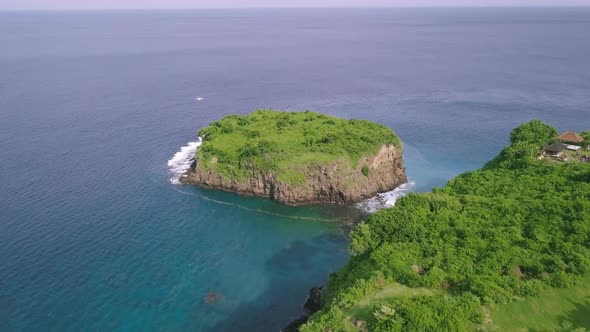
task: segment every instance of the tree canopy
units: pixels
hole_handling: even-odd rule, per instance
[[[450,181],[445,187],[434,189],[431,193],[411,194],[399,200],[395,207],[377,212],[351,232],[350,250],[352,257],[346,266],[331,276],[324,293],[325,308],[315,315],[302,331],[341,331],[351,320],[362,319],[370,331],[465,331],[475,329],[485,318],[484,307],[534,296],[551,287],[568,287],[577,283],[590,268],[588,252],[590,245],[590,163],[557,163],[531,158],[527,149],[537,149],[557,136],[555,129],[539,121],[532,121],[515,129],[511,135],[511,145],[483,169],[463,174]],[[356,315],[354,309],[391,282],[414,288],[430,289],[430,294],[402,297],[398,296],[376,297],[371,310]]]

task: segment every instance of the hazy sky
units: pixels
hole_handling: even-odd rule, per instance
[[[565,6],[590,5],[590,0],[0,0],[0,10],[31,9],[112,9],[135,8],[245,8],[268,7],[372,7],[395,6]]]

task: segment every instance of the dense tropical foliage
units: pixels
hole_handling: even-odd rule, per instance
[[[332,275],[324,293],[325,306],[301,330],[305,332],[314,331],[366,330],[373,331],[474,331],[486,318],[486,308],[540,294],[549,288],[569,287],[580,281],[590,268],[588,249],[590,245],[590,164],[578,162],[558,163],[535,159],[539,149],[557,136],[555,129],[539,121],[532,121],[515,129],[511,135],[511,144],[481,170],[465,173],[452,180],[446,186],[424,194],[411,194],[399,200],[395,207],[374,214],[352,232],[350,247],[352,258],[343,269]],[[422,293],[407,296],[387,290],[393,284],[400,284],[413,289],[425,289]],[[361,310],[363,306],[370,306],[369,310]]]
[[[198,150],[196,156],[203,166],[213,168],[228,177],[241,178],[250,171],[272,171],[288,182],[301,182],[303,175],[298,172],[300,166],[314,163],[321,164],[341,160],[355,166],[359,159],[368,154],[376,153],[383,144],[400,144],[398,137],[387,127],[365,120],[346,120],[308,111],[304,112],[283,112],[267,110],[259,110],[245,116],[231,115],[212,123],[198,132],[204,139],[202,146]]]

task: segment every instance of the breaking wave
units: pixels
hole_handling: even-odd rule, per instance
[[[416,184],[415,182],[411,181],[401,185],[395,189],[391,191],[379,194],[378,195],[363,202],[357,203],[356,207],[370,213],[374,213],[380,209],[386,208],[394,206],[397,200],[412,191]]]
[[[174,184],[178,184],[180,178],[190,167],[194,156],[197,149],[202,143],[202,139],[203,138],[199,137],[197,142],[189,142],[187,146],[183,146],[168,162],[169,171],[172,175],[170,182]]]

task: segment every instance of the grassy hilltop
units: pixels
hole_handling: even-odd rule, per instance
[[[590,326],[590,303],[587,296],[590,285],[590,163],[575,162],[557,163],[535,158],[540,148],[555,138],[557,130],[539,121],[532,121],[517,128],[512,132],[510,145],[482,169],[460,175],[443,187],[424,194],[411,194],[403,198],[392,208],[380,211],[358,226],[351,235],[350,251],[353,256],[347,265],[331,276],[322,296],[324,308],[313,316],[308,324],[302,327],[302,332],[319,331],[581,331]]]
[[[401,145],[400,140],[390,128],[365,120],[347,120],[312,112],[284,112],[268,110],[259,110],[245,116],[229,115],[200,130],[198,134],[204,138],[202,146],[197,151],[196,158],[202,167],[214,170],[228,178],[243,179],[252,173],[273,172],[279,180],[292,184],[303,183],[306,175],[300,170],[307,165],[314,164],[324,165],[339,160],[355,168],[360,157],[376,153],[383,144]]]

